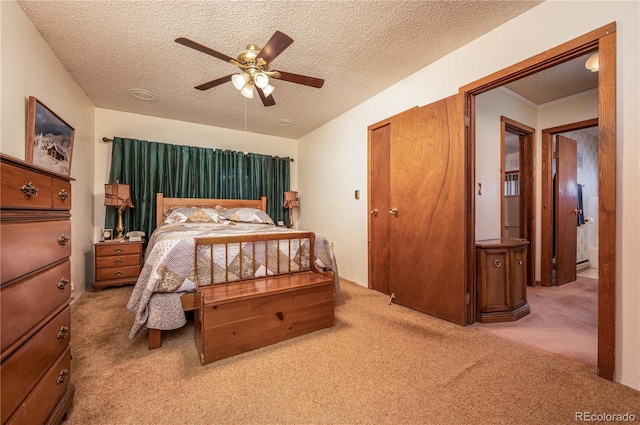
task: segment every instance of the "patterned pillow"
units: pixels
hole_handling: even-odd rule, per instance
[[[230,208],[232,209],[227,209],[222,213],[222,218],[227,220],[239,222],[256,223],[275,225],[273,221],[269,215],[265,212],[261,210],[252,208]]]
[[[179,208],[172,211],[168,211],[164,223],[203,223],[208,222],[219,223],[221,220],[220,214],[215,209],[207,208]]]

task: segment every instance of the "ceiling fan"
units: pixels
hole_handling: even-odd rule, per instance
[[[231,81],[236,89],[240,90],[241,94],[248,98],[253,98],[254,87],[265,106],[272,106],[276,104],[272,94],[274,88],[269,82],[269,78],[277,79],[320,89],[324,85],[324,80],[312,77],[282,71],[270,70],[271,62],[293,43],[293,39],[280,31],[276,31],[266,45],[261,50],[256,44],[251,44],[234,59],[226,55],[209,48],[189,39],[180,37],[174,40],[178,43],[230,63],[241,69],[242,73],[232,74],[204,83],[194,88],[201,90],[207,90],[227,82]]]

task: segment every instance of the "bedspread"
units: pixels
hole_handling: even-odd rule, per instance
[[[184,293],[196,291],[194,263],[195,238],[202,237],[292,232],[296,230],[263,224],[229,222],[220,223],[193,223],[165,224],[158,227],[149,240],[145,263],[128,303],[128,308],[136,315],[128,338],[134,339],[147,328],[170,330],[180,328],[187,322],[180,298]],[[336,293],[339,289],[339,279],[336,261],[328,241],[323,236],[316,234],[314,249],[316,266],[321,270],[330,268],[334,273],[334,289]]]

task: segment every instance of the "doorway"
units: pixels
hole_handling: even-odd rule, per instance
[[[576,150],[575,170],[576,174],[576,183],[585,184],[584,181],[588,181],[587,190],[583,190],[583,207],[588,210],[586,217],[583,210],[583,217],[591,219],[589,223],[585,222],[586,227],[580,231],[583,238],[590,237],[586,242],[586,252],[582,255],[578,255],[578,228],[569,238],[575,238],[575,245],[567,247],[563,245],[562,239],[555,236],[554,201],[557,192],[553,177],[555,173],[554,160],[555,155],[554,140],[555,136],[568,135],[578,139],[577,131],[589,129],[597,131],[599,120],[595,119],[582,121],[542,130],[542,189],[541,196],[543,206],[541,240],[541,276],[540,285],[545,286],[552,286],[556,284],[557,277],[554,268],[559,271],[558,267],[564,270],[561,274],[559,282],[574,281],[578,263],[584,261],[586,257],[598,269],[600,250],[598,234],[599,214],[598,198],[600,191],[598,174],[599,164],[599,142],[587,149],[591,152],[585,159],[586,152],[580,152],[581,161]],[[556,255],[558,245],[570,252],[574,250],[576,256],[567,258]],[[565,276],[573,268],[572,262],[577,266],[573,274],[574,278],[569,280]],[[587,160],[591,165],[584,166]],[[594,214],[598,221],[594,222]],[[588,201],[589,205],[585,206]]]
[[[611,236],[616,234],[616,58],[616,24],[612,23],[584,35],[461,88],[460,92],[465,94],[465,109],[469,124],[466,131],[466,146],[468,158],[467,188],[474,188],[467,191],[468,210],[472,212],[467,219],[468,229],[475,229],[476,212],[475,205],[475,159],[476,155],[475,140],[475,96],[519,79],[547,69],[587,53],[598,51],[600,64],[598,79],[598,115],[599,119],[598,168],[598,185],[599,235],[598,244],[598,363],[597,367],[598,375],[613,381],[615,366],[615,289],[616,238]],[[475,258],[471,255],[467,270],[468,281],[475,282]],[[468,240],[467,252],[473,251],[475,230],[467,233]],[[541,219],[549,216],[550,212],[543,202],[541,208]],[[551,249],[547,246],[540,249]]]
[[[501,115],[500,121],[501,157],[501,179],[503,186],[501,193],[501,237],[510,237],[528,240],[526,280],[528,285],[532,285],[535,281],[535,206],[534,168],[535,164],[535,129],[517,121]]]

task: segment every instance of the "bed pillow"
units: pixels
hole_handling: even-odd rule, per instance
[[[168,212],[164,222],[167,223],[203,223],[210,222],[217,223],[221,222],[221,216],[217,210],[210,208],[197,208],[179,208]]]
[[[265,212],[261,210],[253,208],[233,208],[227,209],[222,213],[222,218],[230,221],[252,223],[259,223],[264,224],[275,225],[273,221],[269,215]]]

